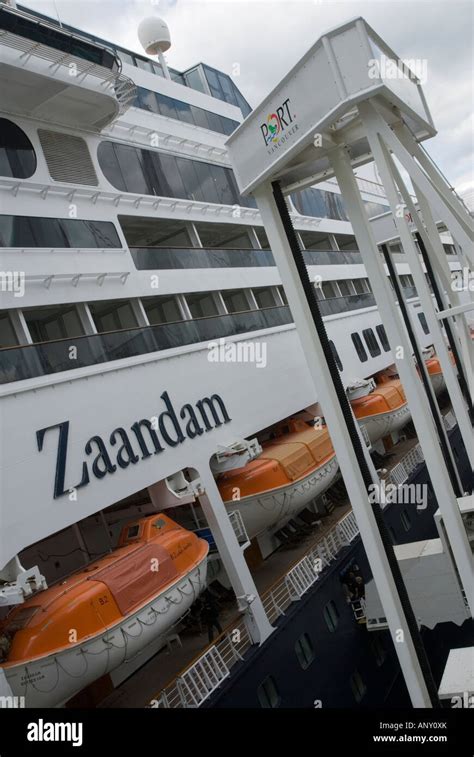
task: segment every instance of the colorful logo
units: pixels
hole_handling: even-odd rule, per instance
[[[270,143],[278,143],[284,129],[292,123],[293,119],[289,107],[290,100],[288,98],[277,108],[275,112],[269,114],[264,123],[261,124],[260,128],[266,146],[270,145]]]

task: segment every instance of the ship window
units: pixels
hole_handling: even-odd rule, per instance
[[[163,296],[159,297],[144,298],[142,302],[149,321],[151,325],[174,322],[182,320],[182,318],[175,296],[170,297]]]
[[[140,524],[135,524],[128,528],[127,535],[126,539],[129,539],[137,537],[139,533],[140,528]]]
[[[373,357],[377,356],[381,354],[381,350],[374,333],[372,328],[368,328],[363,330],[363,335],[368,348],[371,355]]]
[[[283,286],[280,285],[276,287],[282,299],[284,305],[288,305],[288,301]]]
[[[195,106],[191,106],[192,113],[195,121],[196,125],[202,128],[210,129],[210,123],[208,117],[208,111]]]
[[[161,115],[177,120],[178,117],[173,98],[171,98],[161,94],[157,95],[160,111]]]
[[[401,514],[400,516],[401,522],[405,531],[407,532],[410,530],[411,526],[411,520],[406,509],[404,509]]]
[[[353,280],[354,287],[356,292],[360,294],[367,293],[370,291],[368,286],[367,283],[367,279],[363,278],[358,278]]]
[[[172,196],[191,200],[196,199],[207,202],[217,202],[230,205],[239,204],[250,207],[256,207],[254,198],[240,198],[232,169],[207,163],[207,186],[211,187],[209,173],[214,187],[211,197],[206,196],[205,186],[200,183],[196,167],[198,162],[187,158],[181,158],[115,143],[113,151],[103,143],[98,150],[99,162],[106,178],[119,189],[140,194],[153,194],[157,196]]]
[[[367,690],[367,688],[357,668],[353,673],[350,679],[350,683],[353,694],[356,702],[360,702],[363,698]]]
[[[141,58],[137,57],[136,59],[137,67],[143,70],[154,73],[152,62],[149,60],[145,60]]]
[[[259,288],[253,288],[252,291],[258,306],[260,309],[271,307],[275,307],[276,303],[274,293],[272,289],[267,287],[261,287]]]
[[[343,366],[341,361],[336,347],[333,341],[331,339],[329,342],[338,370],[341,371],[343,370]]]
[[[305,670],[310,666],[315,657],[314,649],[310,638],[308,634],[304,633],[295,643],[295,652],[299,663],[302,669]]]
[[[127,300],[113,300],[100,302],[90,303],[89,307],[98,332],[107,332],[125,329],[136,328],[138,324],[132,308],[131,303]]]
[[[326,605],[323,611],[323,615],[327,626],[330,632],[334,632],[338,626],[339,618],[339,613],[335,604],[333,600],[330,600]]]
[[[384,326],[382,325],[384,324],[380,324],[375,327],[381,343],[383,348],[386,352],[390,351],[390,347]]]
[[[38,308],[23,311],[26,323],[32,339],[35,343],[52,341],[58,339],[71,338],[82,336],[84,332],[75,306],[55,306]]]
[[[362,342],[361,338],[357,332],[353,332],[351,335],[352,340],[358,355],[361,362],[367,362],[368,358],[367,354]]]
[[[136,104],[140,108],[155,113],[160,113],[160,110],[158,102],[156,93],[150,90],[146,89],[142,87],[137,87],[138,98]]]
[[[272,676],[268,676],[260,685],[257,690],[257,694],[259,702],[262,708],[276,708],[280,705],[281,699],[276,684]]]
[[[122,246],[113,223],[101,221],[90,221],[74,219],[62,219],[14,216],[0,216],[0,247],[31,247],[54,248],[84,247],[97,248],[118,248]]]
[[[327,281],[321,283],[321,288],[325,298],[328,299],[334,298],[338,296],[338,294],[336,290],[333,282]]]
[[[213,294],[210,292],[200,292],[202,293],[189,294],[185,295],[185,299],[193,317],[194,318],[206,317],[213,316],[218,314],[218,310],[214,300]]]
[[[425,314],[423,312],[419,312],[421,313],[418,313],[418,317],[421,324],[423,330],[425,334],[429,334],[430,332],[429,327],[427,323]]]
[[[233,313],[247,311],[251,309],[246,296],[243,290],[228,290],[221,293],[228,312]]]
[[[15,333],[10,317],[8,313],[2,312],[4,313],[0,313],[0,349],[11,347],[18,345],[18,340]]]
[[[192,70],[185,73],[184,75],[186,82],[189,87],[201,92],[206,93],[206,89],[201,77],[200,71],[196,68]]]
[[[12,122],[6,119],[0,118],[0,175],[10,177],[25,179],[31,177],[34,173],[36,169],[36,155],[33,147],[25,132]]]
[[[373,635],[371,638],[371,648],[375,658],[378,667],[382,666],[387,656],[387,652],[385,648],[381,638],[377,635]]]
[[[355,294],[355,288],[353,282],[347,279],[338,281],[339,288],[343,296],[349,296]]]

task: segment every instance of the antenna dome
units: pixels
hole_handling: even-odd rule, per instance
[[[160,52],[164,53],[170,48],[171,44],[169,28],[165,21],[156,16],[154,16],[143,19],[140,23],[137,30],[139,40],[147,55],[156,55]]]

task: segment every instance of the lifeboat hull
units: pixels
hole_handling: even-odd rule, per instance
[[[339,470],[337,460],[335,456],[305,477],[295,482],[256,495],[244,497],[238,501],[224,502],[228,511],[239,511],[243,520],[249,539],[282,521],[286,521],[295,515],[313,500],[327,490],[335,480]]]
[[[411,413],[407,404],[395,410],[376,415],[358,419],[359,425],[365,428],[371,443],[374,444],[380,439],[402,429],[411,419]]]
[[[27,707],[41,708],[60,706],[95,680],[132,660],[149,645],[165,638],[171,627],[177,623],[204,589],[206,584],[207,556],[188,574],[179,578],[161,594],[148,602],[135,612],[99,635],[48,656],[25,663],[4,665],[3,670],[14,695],[24,697]]]

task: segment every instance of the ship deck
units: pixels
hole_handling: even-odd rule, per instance
[[[103,700],[97,707],[112,708],[139,708],[147,706],[154,697],[205,651],[208,646],[207,628],[203,628],[201,632],[178,631],[181,645],[174,643],[169,648],[164,647]],[[267,591],[332,530],[337,523],[351,510],[350,502],[346,500],[337,505],[329,515],[319,516],[322,525],[299,542],[279,549],[270,555],[251,572],[260,595]],[[414,437],[401,441],[391,449],[387,465],[390,471],[419,441]],[[220,608],[219,621],[224,629],[241,618],[234,601]]]

